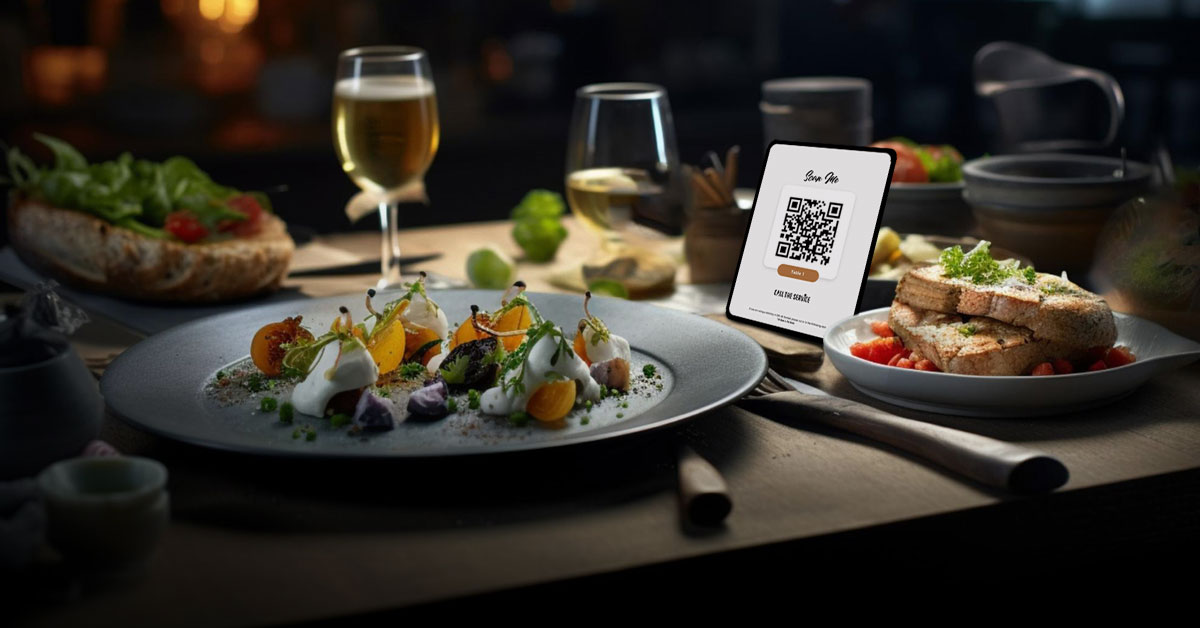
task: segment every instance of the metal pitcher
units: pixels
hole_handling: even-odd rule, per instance
[[[991,100],[995,105],[1005,142],[1011,148],[1021,152],[1076,150],[1098,150],[1108,148],[1116,139],[1126,109],[1122,89],[1112,76],[1102,71],[1060,62],[1036,49],[1010,42],[994,42],[986,45],[975,54],[974,77],[976,93]]]

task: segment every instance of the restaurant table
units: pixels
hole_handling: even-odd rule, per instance
[[[100,435],[125,453],[155,457],[169,467],[172,520],[159,550],[140,573],[101,583],[66,578],[49,566],[18,588],[25,601],[15,606],[18,625],[223,626],[269,624],[340,618],[379,619],[450,612],[514,613],[553,608],[639,604],[697,609],[752,599],[756,609],[788,608],[822,591],[819,601],[855,601],[853,592],[869,583],[897,590],[1002,582],[1018,584],[1085,577],[1117,564],[1168,563],[1195,559],[1200,528],[1200,367],[1193,365],[1152,380],[1125,399],[1080,413],[1041,418],[985,419],[926,414],[890,406],[862,396],[827,362],[798,378],[829,392],[899,414],[1038,448],[1058,457],[1070,469],[1070,482],[1053,494],[1022,498],[985,487],[886,446],[793,417],[760,417],[732,406],[709,412],[672,431],[555,451],[447,461],[371,463],[282,460],[219,452],[153,437],[109,416]],[[735,508],[722,526],[702,529],[681,521],[673,469],[680,441],[717,466],[728,482]],[[440,251],[445,256],[421,266],[434,273],[459,278],[467,252],[486,242],[513,249],[506,222],[405,230],[406,254]],[[110,356],[137,341],[139,336],[101,318],[83,327],[74,344],[85,357]],[[728,286],[684,286],[662,303],[694,311],[719,310]],[[376,233],[320,237],[311,245],[341,250],[339,260],[370,257],[378,243]],[[300,288],[313,297],[352,291],[372,277],[305,277]],[[548,267],[523,265],[521,275],[534,291],[549,290]],[[677,251],[678,239],[664,238],[658,247]],[[1139,570],[1139,582],[1163,574]],[[570,246],[584,236],[571,225]]]

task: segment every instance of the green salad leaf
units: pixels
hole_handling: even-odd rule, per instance
[[[40,166],[14,146],[7,151],[8,177],[3,181],[31,196],[54,206],[81,211],[150,237],[163,238],[170,237],[162,228],[170,212],[188,210],[211,231],[216,231],[220,222],[246,220],[246,215],[230,206],[231,200],[246,193],[231,187],[217,184],[191,160],[178,155],[159,163],[135,158],[127,152],[113,160],[90,164],[80,152],[65,141],[36,133],[34,138],[48,147],[54,157],[53,166]],[[264,210],[271,211],[269,200],[260,192],[249,192]]]

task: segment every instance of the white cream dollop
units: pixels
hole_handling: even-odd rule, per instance
[[[631,353],[630,346],[627,340],[610,332],[607,340],[603,340],[593,343],[596,332],[589,326],[583,329],[584,344],[588,359],[593,363],[605,362],[614,358],[621,358],[631,363]]]
[[[481,411],[493,415],[505,415],[524,410],[529,399],[538,388],[549,381],[545,374],[551,372],[576,381],[576,402],[600,399],[600,387],[591,376],[587,365],[570,349],[559,355],[555,364],[551,364],[552,357],[560,350],[558,337],[548,334],[543,336],[530,349],[522,374],[523,391],[518,395],[515,390],[504,391],[504,386],[522,373],[521,369],[513,369],[503,376],[501,385],[486,390],[481,397]]]
[[[414,324],[431,329],[439,338],[444,339],[448,336],[448,320],[443,310],[421,293],[415,293],[412,297],[409,305],[402,317]]]
[[[338,393],[371,385],[378,379],[378,369],[370,354],[356,337],[341,342],[340,358],[337,341],[325,347],[309,375],[295,387],[292,393],[291,402],[297,412],[320,417],[324,415],[325,408],[331,398]]]

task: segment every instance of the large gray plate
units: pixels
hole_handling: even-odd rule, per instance
[[[391,433],[360,439],[325,428],[314,442],[291,439],[292,428],[250,411],[246,405],[221,407],[205,394],[204,386],[217,370],[246,357],[253,333],[264,324],[301,313],[310,329],[326,329],[340,305],[348,306],[358,321],[364,312],[361,295],[258,306],[185,324],[144,340],[122,354],[108,368],[99,385],[111,412],[134,425],[162,436],[204,446],[253,454],[346,458],[420,458],[486,454],[551,448],[626,436],[667,426],[733,401],[750,391],[765,374],[767,363],[763,350],[743,333],[702,317],[640,303],[604,298],[593,299],[590,310],[632,343],[635,363],[652,362],[664,369],[665,392],[652,400],[631,400],[626,417],[595,420],[586,426],[572,421],[565,429],[514,428],[493,421],[488,430],[464,430],[469,419],[453,416],[440,422],[424,424],[405,423]],[[445,309],[452,323],[463,320],[472,303],[491,310],[499,301],[498,291],[442,291],[430,295]],[[541,314],[570,331],[582,316],[580,295],[531,294]]]

